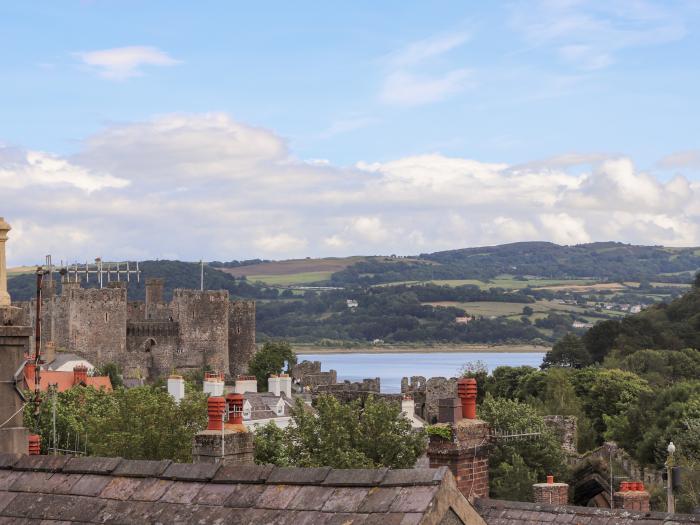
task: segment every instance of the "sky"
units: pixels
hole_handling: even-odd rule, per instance
[[[0,213],[13,227],[7,247],[9,265],[36,264],[48,253],[57,261],[162,259],[213,260],[417,253],[530,240],[572,244],[611,240],[639,244],[700,247],[700,0],[630,1],[535,0],[499,2],[431,1],[277,2],[4,0],[0,7]]]

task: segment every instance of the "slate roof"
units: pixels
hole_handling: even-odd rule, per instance
[[[449,469],[363,470],[320,468],[282,468],[270,466],[222,466],[210,463],[178,464],[167,461],[141,461],[110,458],[0,454],[0,523],[224,523],[251,524],[284,523],[305,524],[383,524],[460,523],[443,519],[459,515],[463,523],[484,523],[458,491]]]
[[[521,525],[526,523],[533,525],[549,525],[563,523],[574,525],[665,525],[700,524],[700,515],[676,514],[669,514],[661,512],[635,512],[618,509],[608,509],[591,507],[543,505],[533,503],[484,499],[476,501],[475,508],[484,519],[488,525]]]
[[[253,421],[263,419],[282,417],[290,417],[294,402],[285,396],[276,396],[272,393],[268,392],[255,393],[251,392],[244,393],[245,400],[249,402],[251,406],[251,418],[245,421]],[[281,398],[283,402],[283,414],[278,416],[274,409]]]

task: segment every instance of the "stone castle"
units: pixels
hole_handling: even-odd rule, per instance
[[[146,279],[146,301],[129,301],[126,282],[110,282],[106,288],[82,288],[80,282],[74,282],[64,277],[58,291],[53,280],[45,279],[42,292],[42,352],[51,354],[54,347],[76,353],[97,366],[107,363],[115,363],[121,367],[124,377],[150,379],[166,376],[171,373],[208,369],[233,377],[246,371],[249,360],[256,351],[255,336],[255,301],[231,301],[227,290],[205,291],[182,289],[173,290],[172,301],[164,301],[164,280],[159,278]],[[35,326],[36,304],[32,302],[14,303],[23,308],[28,319]]]

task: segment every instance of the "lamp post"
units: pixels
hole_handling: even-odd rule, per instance
[[[675,513],[675,499],[673,493],[673,465],[674,463],[673,456],[676,450],[676,448],[673,442],[670,442],[667,448],[668,455],[666,463],[667,473],[667,508],[668,512],[672,514]]]

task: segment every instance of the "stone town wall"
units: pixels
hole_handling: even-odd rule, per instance
[[[232,377],[248,372],[248,365],[250,360],[257,350],[256,343],[256,310],[254,301],[232,301],[229,308],[228,347],[228,352],[229,372]]]
[[[559,438],[561,442],[563,450],[568,454],[577,454],[577,416],[548,415],[543,417],[545,424],[554,431]]]
[[[68,315],[69,348],[87,359],[95,365],[99,365],[109,362],[118,362],[120,357],[126,352],[126,334],[127,294],[125,288],[88,289],[76,288],[69,290],[68,297],[69,302]]]
[[[301,382],[305,375],[321,373],[321,361],[311,361],[305,360],[298,363],[292,367],[291,372],[291,376],[293,379]]]
[[[127,354],[120,364],[126,377],[135,378],[155,378],[165,376],[173,372],[174,368],[174,357],[179,348],[179,328],[178,323],[166,321],[127,322]]]
[[[416,413],[426,421],[431,424],[436,422],[438,417],[438,403],[440,399],[457,397],[457,378],[434,377],[426,380],[424,376],[412,376],[409,381],[407,377],[402,378],[401,385],[401,390],[403,394],[411,394],[414,398],[416,406]]]
[[[316,389],[317,393],[351,392],[357,392],[380,393],[380,378],[377,378],[371,379],[367,378],[359,382],[354,382],[346,381],[342,383],[323,385],[318,385]]]
[[[173,292],[172,308],[174,320],[179,324],[180,349],[175,355],[174,364],[176,368],[196,368],[207,367],[214,371],[225,372],[229,370],[228,346],[229,342],[228,326],[229,312],[229,300],[227,291],[205,291],[177,289]]]

